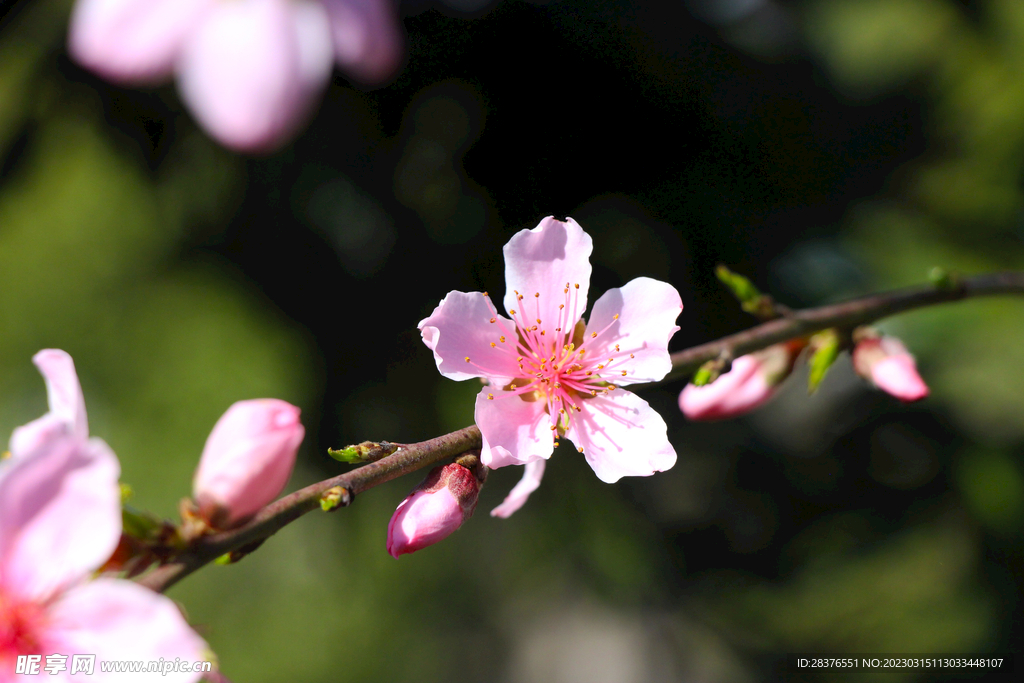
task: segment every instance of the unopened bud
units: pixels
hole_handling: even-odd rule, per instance
[[[477,503],[480,487],[479,479],[468,469],[456,463],[435,467],[420,485],[416,487],[397,508],[389,523],[387,539],[387,551],[396,558],[403,554],[414,552],[442,540],[454,532],[472,515]]]
[[[806,344],[805,340],[794,340],[790,342],[775,345],[753,354],[744,355],[732,361],[731,369],[710,383],[700,386],[689,384],[684,388],[679,397],[680,410],[691,420],[720,420],[739,416],[750,412],[770,399],[774,394],[776,388],[792,371],[795,359]]]
[[[297,450],[304,437],[304,428],[299,420],[300,409],[276,398],[236,402],[217,422],[206,443],[193,483],[193,493],[201,515],[212,527],[224,529],[239,525],[276,498],[287,482],[294,466]]]
[[[853,352],[853,365],[858,374],[872,382],[876,387],[904,402],[912,402],[928,397],[929,390],[917,371],[915,360],[902,343],[894,337],[878,337],[870,336],[859,341]]]

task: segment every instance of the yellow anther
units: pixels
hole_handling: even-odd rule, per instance
[[[559,410],[559,413],[563,415],[565,414],[565,409],[563,408]]]
[[[604,364],[599,364],[597,367],[598,370],[603,369],[605,367]]]
[[[556,425],[552,425],[549,429],[553,431],[557,429]]]
[[[613,317],[613,320],[617,320],[619,318],[619,314],[615,314]]]
[[[634,354],[631,353],[630,356],[631,360],[632,359],[634,358]]]
[[[488,399],[491,400],[495,399],[494,398],[494,395],[490,393],[488,395]]]
[[[492,324],[496,322],[496,317],[491,317],[493,318],[490,318],[489,322],[492,323]]]
[[[470,361],[470,357],[466,356],[468,357],[465,357],[465,362],[469,363]]]
[[[580,287],[581,286],[577,283],[576,282],[575,287],[578,290]]]
[[[538,292],[536,293],[535,294],[535,298],[539,298],[539,292]]]
[[[510,315],[516,315],[516,313],[515,309],[510,309]]]
[[[591,390],[591,396],[596,397],[598,392],[596,391],[598,390]]]
[[[495,342],[491,342],[490,345],[493,348],[497,347]]]
[[[542,323],[541,319],[537,318],[536,321],[539,325],[540,324]]]
[[[618,344],[616,344],[615,347],[614,346],[616,352],[619,352],[620,350],[620,348]]]
[[[578,447],[578,449],[579,453],[583,453],[584,449],[582,447]]]
[[[506,341],[506,337],[504,336],[500,336],[499,338],[501,343],[505,343]]]
[[[622,370],[624,371],[621,371],[621,375],[625,377],[627,375],[627,371],[626,370]]]
[[[530,328],[531,331],[535,331],[539,328],[535,325]]]
[[[516,358],[517,362],[521,362],[523,359],[522,355]]]
[[[586,374],[588,377],[593,375],[593,373],[592,371],[588,371]]]
[[[559,310],[565,309],[564,308],[564,304],[560,304],[559,306]]]
[[[487,293],[486,291],[482,293],[482,296],[487,297],[488,295],[488,291]]]
[[[559,382],[555,382],[554,386],[557,390],[557,388],[561,388],[561,384]]]
[[[542,336],[546,334],[546,331],[545,330],[541,330],[541,334]]]
[[[593,332],[592,331],[591,338],[595,338],[599,335],[595,332]]]
[[[559,442],[557,441],[555,441],[553,445],[556,449],[559,445]]]
[[[518,295],[517,300],[522,300],[523,298],[523,296],[522,295]]]
[[[581,412],[581,408],[578,406],[572,406],[577,412]]]

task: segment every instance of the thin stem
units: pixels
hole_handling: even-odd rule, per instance
[[[1004,272],[960,279],[948,288],[925,286],[872,295],[837,304],[792,312],[785,316],[723,338],[674,353],[672,357],[673,370],[662,382],[680,379],[693,373],[705,362],[715,359],[724,351],[730,351],[736,357],[785,341],[833,327],[850,328],[865,324],[899,313],[936,304],[989,295],[1024,293],[1024,272]]]
[[[475,425],[442,436],[406,446],[392,455],[337,476],[308,486],[278,500],[260,510],[254,518],[240,527],[213,535],[200,537],[170,562],[141,577],[138,582],[156,591],[162,592],[186,576],[224,554],[258,540],[266,539],[288,524],[319,506],[320,497],[328,490],[336,486],[344,488],[349,494],[342,499],[347,505],[355,495],[405,474],[433,464],[441,460],[481,447],[481,433]]]
[[[332,487],[343,487],[342,505],[348,505],[356,494],[400,476],[481,446],[481,433],[475,425],[442,436],[407,446],[391,455],[340,475],[303,488],[265,507],[250,521],[236,529],[198,538],[170,561],[138,579],[140,584],[162,592],[186,576],[224,554],[269,537],[288,524],[319,506],[320,497]],[[834,305],[789,312],[782,317],[720,339],[672,354],[673,370],[664,381],[682,378],[695,371],[702,364],[728,351],[735,357],[788,340],[833,327],[850,329],[894,314],[931,305],[975,297],[1001,294],[1024,293],[1024,272],[1006,272],[959,279],[948,287],[926,286],[873,295]]]

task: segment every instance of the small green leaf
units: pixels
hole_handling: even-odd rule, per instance
[[[393,453],[398,450],[399,446],[388,441],[376,442],[365,441],[359,444],[348,446],[342,449],[328,449],[328,454],[336,460],[350,464],[373,462]]]
[[[163,525],[163,520],[150,513],[139,510],[127,504],[122,504],[122,523],[124,533],[136,538],[143,539],[153,538]]]
[[[819,333],[812,337],[810,344],[813,351],[809,362],[810,370],[808,381],[808,392],[814,394],[827,372],[838,356],[841,349],[841,340],[839,335],[833,328]]]
[[[342,505],[346,505],[352,500],[346,489],[340,486],[335,486],[323,493],[320,498],[320,503],[321,509],[325,512],[331,511]]]

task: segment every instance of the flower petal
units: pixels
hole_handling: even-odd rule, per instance
[[[539,488],[546,466],[546,460],[535,460],[525,464],[522,478],[512,489],[501,504],[491,511],[491,516],[506,518],[510,516],[524,505],[532,492]]]
[[[680,329],[675,323],[683,307],[679,294],[673,286],[651,278],[639,277],[620,288],[608,290],[595,303],[587,328],[588,333],[596,332],[600,335],[593,340],[606,349],[618,344],[623,353],[630,352],[636,357],[627,360],[620,368],[628,372],[625,376],[615,378],[615,383],[622,385],[661,380],[671,369],[672,365],[668,350],[669,339]]]
[[[248,0],[244,2],[217,3],[198,29],[184,44],[178,70],[178,85],[183,98],[207,132],[224,144],[241,150],[266,151],[280,145],[302,125],[326,84],[330,71],[328,28],[323,14],[318,22],[308,7],[298,12],[287,0]]]
[[[88,425],[84,399],[72,358],[65,351],[54,349],[43,349],[32,358],[44,378],[47,390],[49,411],[46,415],[13,431],[10,443],[11,453],[15,456],[35,450],[53,436],[63,433],[68,433],[84,441],[88,436]]]
[[[667,470],[675,464],[677,456],[667,437],[667,427],[660,415],[643,400],[631,392],[619,389],[581,402],[582,411],[573,416],[566,434],[580,449],[601,481],[613,483],[623,476],[649,476],[655,472]]]
[[[522,312],[528,320],[541,319],[550,330],[559,326],[569,331],[585,312],[592,269],[589,260],[593,247],[591,237],[570,217],[565,222],[549,217],[544,219],[533,230],[523,230],[514,235],[504,247],[506,292],[504,300],[505,312],[514,309]],[[515,290],[525,297],[521,304],[517,302]],[[563,292],[569,282],[569,294]],[[566,308],[561,312],[558,307],[564,304]]]
[[[335,55],[339,67],[359,81],[369,84],[380,84],[395,74],[401,63],[404,41],[394,4],[391,0],[323,0],[330,19]]]
[[[68,47],[70,53],[79,63],[109,79],[128,83],[156,83],[170,77],[175,61],[188,34],[194,30],[201,20],[204,12],[214,4],[214,0],[78,0],[74,6],[69,26]]]
[[[762,365],[754,355],[744,355],[734,360],[730,371],[721,375],[711,384],[700,386],[689,384],[682,391],[679,398],[680,409],[690,420],[713,420],[726,419],[739,416],[749,412],[760,406],[773,396],[775,389],[768,382],[762,370]]]
[[[99,578],[65,592],[49,609],[50,622],[47,637],[56,646],[63,647],[62,654],[79,653],[96,654],[98,661],[133,660],[174,662],[176,658],[192,663],[210,659],[208,646],[188,625],[174,602],[167,597],[125,580]],[[127,677],[123,674],[103,673],[97,663],[94,675],[82,676],[81,680],[102,683],[126,681],[166,681],[170,683],[191,683],[203,677],[201,672],[134,673]]]
[[[488,322],[494,317],[485,297],[480,293],[468,293],[452,291],[440,302],[431,315],[418,324],[424,342],[433,352],[436,365],[443,376],[458,381],[485,376],[495,384],[502,386],[508,384],[519,373],[515,359],[516,327],[511,321],[499,316],[496,323]],[[499,340],[504,333],[506,340],[504,344]],[[492,348],[491,343],[498,345]]]
[[[929,389],[918,373],[913,356],[905,352],[887,357],[875,363],[871,369],[871,378],[877,387],[904,402],[912,402],[920,400],[929,395]]]
[[[118,486],[119,465],[115,455],[101,439],[82,441],[72,436],[63,435],[45,442],[40,449],[0,465],[0,590],[25,599],[42,601],[71,584],[84,578],[110,556],[118,542],[121,530],[120,490]]]
[[[553,451],[554,439],[544,401],[526,401],[518,396],[495,391],[495,387],[485,387],[476,398],[475,421],[482,434],[481,462],[491,469],[516,464],[525,464],[534,460],[549,458]],[[489,393],[496,395],[493,400],[488,398]]]

